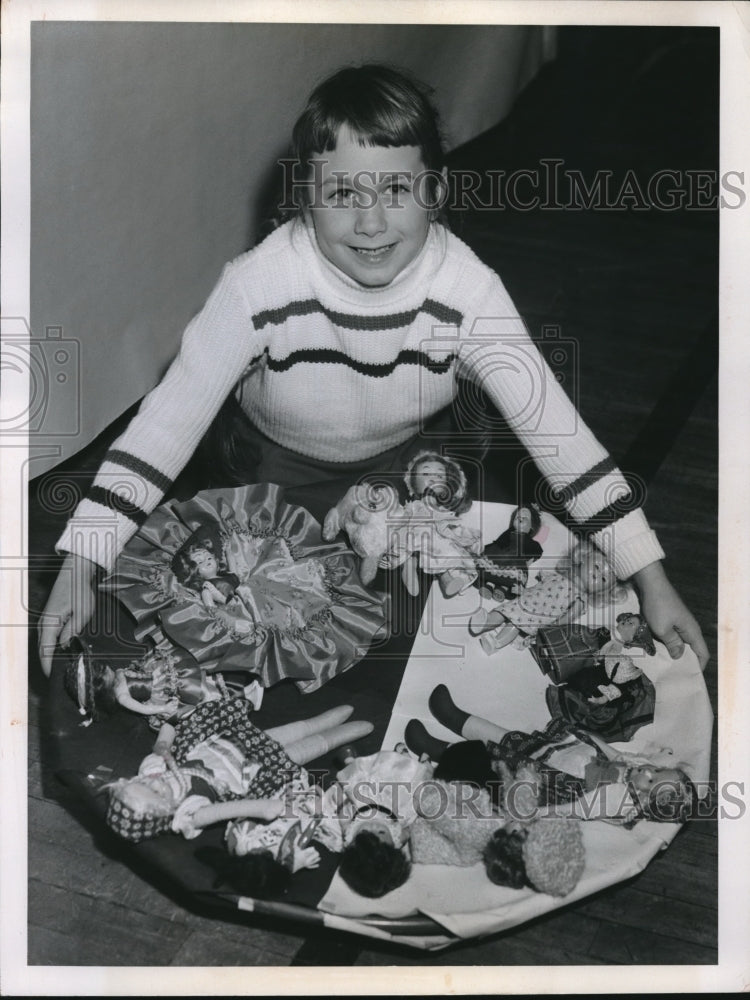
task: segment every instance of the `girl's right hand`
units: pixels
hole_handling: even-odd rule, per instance
[[[42,669],[46,677],[50,676],[53,656],[57,644],[65,648],[73,636],[81,633],[93,615],[96,600],[94,583],[97,567],[96,563],[69,552],[63,563],[53,587],[39,623],[39,655]]]

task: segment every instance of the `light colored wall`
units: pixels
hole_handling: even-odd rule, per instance
[[[500,121],[543,58],[544,29],[519,26],[421,26],[294,24],[34,22],[31,37],[31,322],[34,339],[60,334],[74,349],[53,356],[66,359],[66,379],[57,383],[57,362],[51,359],[48,406],[32,448],[50,442],[52,454],[31,461],[35,476],[82,447],[156,383],[176,350],[185,324],[203,303],[225,262],[252,245],[260,219],[259,197],[272,181],[275,158],[284,153],[292,125],[314,84],[344,63],[386,61],[407,67],[433,87],[450,146],[456,146]]]

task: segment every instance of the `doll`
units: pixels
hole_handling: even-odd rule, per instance
[[[225,605],[234,598],[240,581],[237,575],[228,571],[224,562],[223,549],[220,538],[217,533],[205,528],[194,533],[175,555],[172,564],[173,571],[183,585],[199,594],[203,603],[207,607]]]
[[[542,547],[537,538],[541,528],[541,517],[537,506],[529,504],[517,507],[511,515],[509,527],[495,540],[486,546],[477,561],[478,576],[477,583],[483,596],[502,601],[519,595],[525,586],[528,578],[528,565],[542,555]]]
[[[544,693],[551,717],[559,717],[600,735],[609,742],[629,740],[640,727],[653,722],[656,697],[653,684],[627,649],[622,640],[621,626],[629,636],[637,629],[641,616],[623,612],[618,616],[614,637],[607,628],[590,629],[580,624],[566,624],[542,627],[538,630],[532,653],[543,671],[553,682]]]
[[[431,736],[421,722],[411,719],[404,736],[410,749],[438,761],[434,775],[445,780],[474,780],[485,785],[494,801],[512,818],[526,823],[539,818],[570,816],[579,819],[602,819],[631,826],[640,819],[668,822],[683,822],[690,816],[696,797],[696,790],[682,765],[676,765],[669,749],[656,750],[649,759],[641,755],[615,751],[595,735],[554,718],[544,730],[528,734],[508,729],[465,712],[455,705],[447,688],[443,684],[433,690],[429,700],[430,713],[442,724],[468,741],[451,746]],[[487,780],[490,769],[495,777]]]
[[[573,547],[572,551],[561,559],[553,571],[543,571],[538,574],[538,581],[513,600],[505,602],[489,612],[481,609],[473,615],[469,627],[470,634],[481,636],[480,642],[485,652],[490,655],[522,636],[525,644],[529,643],[540,627],[564,621],[573,621],[580,617],[589,605],[600,606],[610,601],[622,599],[623,590],[619,585],[609,562],[601,551],[589,543],[579,542]]]
[[[342,800],[341,812],[342,856],[338,871],[345,883],[355,892],[369,898],[379,898],[403,884],[409,877],[411,866],[408,850],[409,833],[417,817],[416,803],[424,782],[431,780],[433,768],[427,761],[413,757],[401,743],[396,750],[379,752],[365,757],[349,757],[345,767],[338,772],[336,777]]]
[[[282,814],[266,825],[245,818],[228,823],[225,835],[227,849],[231,855],[244,860],[245,866],[213,863],[224,879],[246,879],[246,870],[269,869],[267,855],[278,862],[294,837],[315,839],[333,852],[341,854],[339,873],[348,886],[361,895],[377,899],[405,882],[411,869],[408,851],[409,832],[417,817],[415,800],[422,785],[432,775],[432,765],[415,759],[403,746],[399,750],[379,752],[365,757],[356,757],[349,748],[345,753],[345,765],[336,775],[336,782],[325,791],[294,778],[282,792],[287,806]]]
[[[456,461],[435,451],[421,451],[410,462],[404,477],[408,498],[404,508],[407,520],[404,540],[400,543],[407,554],[402,574],[407,590],[412,594],[418,593],[417,562],[424,573],[437,576],[442,593],[447,597],[463,592],[477,577],[475,560],[481,551],[480,535],[457,520],[471,505],[465,474]]]
[[[282,816],[286,802],[278,794],[296,781],[310,784],[310,776],[300,765],[342,744],[369,734],[373,727],[369,722],[346,722],[353,710],[350,706],[341,706],[309,719],[261,732],[249,720],[249,704],[241,699],[224,699],[199,705],[191,715],[177,726],[163,725],[153,751],[142,762],[137,775],[108,784],[107,823],[123,838],[136,842],[173,830],[189,839],[197,837],[204,827],[217,822],[245,817],[270,821]],[[314,855],[308,854],[299,863],[315,863]]]
[[[126,667],[114,667],[104,658],[95,655],[87,642],[75,636],[71,643],[73,653],[66,668],[64,686],[84,717],[84,725],[110,715],[118,705],[130,711],[147,717],[152,728],[158,729],[163,722],[176,722],[190,714],[198,704],[227,696],[227,688],[222,673],[205,671],[189,653],[163,641]],[[255,679],[241,690],[256,710],[260,707],[263,693],[262,688]]]
[[[360,574],[364,583],[372,583],[378,568],[393,569],[400,567],[404,586],[412,596],[419,592],[417,565],[425,572],[439,577],[440,586],[447,597],[465,590],[477,576],[474,560],[481,550],[479,534],[461,524],[457,516],[470,507],[465,476],[458,463],[436,452],[422,451],[408,465],[404,480],[409,500],[402,506],[393,485],[354,485],[326,516],[323,526],[323,540],[332,541],[340,530],[345,532],[354,551],[361,559]]]

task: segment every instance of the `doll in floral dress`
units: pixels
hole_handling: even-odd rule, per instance
[[[525,590],[513,600],[504,602],[488,612],[481,608],[472,618],[468,629],[472,635],[479,635],[482,647],[488,656],[522,636],[526,642],[543,626],[579,619],[589,605],[599,606],[622,597],[622,591],[609,562],[602,552],[589,543],[580,542],[560,560],[554,571],[541,571],[538,575],[538,582]]]

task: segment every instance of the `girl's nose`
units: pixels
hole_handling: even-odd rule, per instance
[[[385,231],[386,227],[386,219],[384,207],[378,197],[373,206],[366,208],[358,208],[354,228],[356,233],[358,233],[369,236],[373,236]]]

